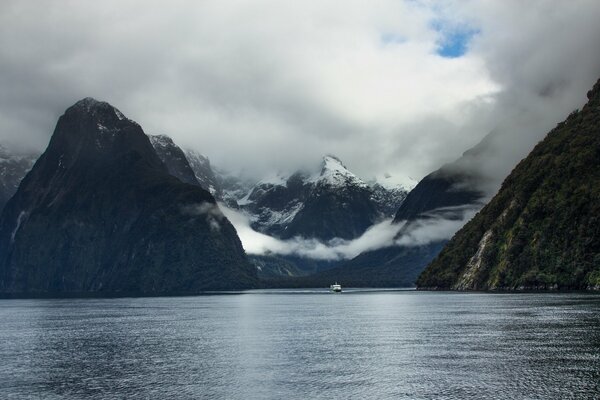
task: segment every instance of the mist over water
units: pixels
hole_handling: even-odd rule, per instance
[[[409,291],[351,291],[338,295],[315,291],[266,291],[241,294],[192,297],[83,300],[0,300],[0,392],[4,398],[95,398],[99,399],[136,398],[277,399],[332,398],[457,399],[594,398],[600,391],[600,296],[587,294],[489,294],[429,293]]]

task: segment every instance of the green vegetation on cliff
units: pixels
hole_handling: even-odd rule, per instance
[[[524,160],[520,162],[504,182],[499,192],[486,207],[456,234],[438,256],[419,277],[417,284],[420,288],[471,290],[516,289],[583,289],[600,287],[600,80],[588,94],[588,102],[581,111],[574,112],[547,135]]]

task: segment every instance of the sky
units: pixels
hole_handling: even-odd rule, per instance
[[[168,134],[180,145],[197,149],[219,167],[231,170],[243,169],[258,176],[272,171],[315,164],[323,154],[335,154],[354,172],[366,179],[384,174],[419,179],[463,153],[493,131],[486,154],[468,167],[483,171],[495,186],[550,128],[585,103],[587,91],[600,76],[599,26],[600,2],[595,0],[553,1],[482,0],[430,1],[373,0],[317,1],[240,0],[216,1],[74,1],[30,2],[2,0],[0,10],[0,143],[18,149],[42,151],[46,146],[58,117],[77,100],[90,96],[110,103],[141,125],[148,134]]]

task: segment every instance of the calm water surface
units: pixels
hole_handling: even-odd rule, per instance
[[[587,294],[497,294],[426,293],[410,291],[348,292],[337,295],[322,292],[282,291],[176,298],[146,298],[58,300],[0,300],[0,398],[82,399],[142,398],[289,399],[537,399],[600,398],[600,296]]]

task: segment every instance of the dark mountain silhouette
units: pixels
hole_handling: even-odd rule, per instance
[[[168,294],[195,293],[203,290],[247,288],[256,285],[256,271],[248,262],[234,228],[218,209],[212,196],[200,187],[182,182],[170,174],[139,125],[130,120],[109,104],[86,97],[71,107],[60,117],[47,149],[21,183],[16,193],[6,206],[0,218],[0,292],[30,295],[88,293]]]

